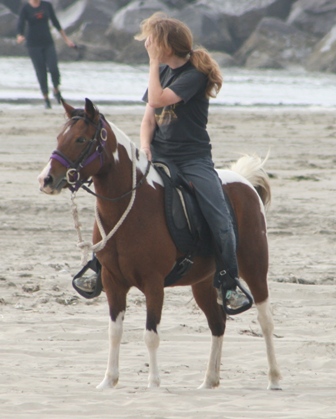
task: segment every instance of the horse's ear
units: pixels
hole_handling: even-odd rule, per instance
[[[95,106],[90,99],[86,98],[85,101],[85,112],[89,120],[90,120],[95,123],[98,123],[100,115],[98,110]]]
[[[72,117],[72,114],[75,108],[74,108],[65,102],[64,99],[61,99],[61,102],[65,110],[66,114],[69,119]]]

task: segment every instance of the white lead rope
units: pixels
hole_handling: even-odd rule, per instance
[[[72,203],[71,206],[71,210],[73,217],[74,221],[74,225],[78,235],[78,241],[77,245],[82,251],[82,265],[84,266],[88,263],[89,252],[94,253],[98,252],[104,248],[107,242],[116,232],[122,224],[128,215],[132,208],[135,200],[136,194],[136,164],[135,145],[131,143],[132,155],[132,192],[130,201],[125,211],[122,216],[117,223],[109,233],[107,236],[106,234],[99,215],[97,205],[97,201],[95,208],[95,215],[98,228],[102,238],[101,241],[95,244],[83,240],[81,230],[81,224],[79,220],[77,205],[75,201],[76,196],[76,192],[72,192],[71,199]]]

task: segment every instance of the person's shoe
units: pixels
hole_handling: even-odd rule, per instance
[[[96,274],[94,274],[90,276],[83,276],[75,279],[74,282],[76,286],[77,287],[83,291],[90,293],[94,291],[96,286],[98,274],[94,273]]]
[[[44,101],[45,105],[45,109],[51,109],[51,104],[49,99],[45,99]]]
[[[229,315],[234,315],[239,314],[247,310],[252,306],[253,302],[253,298],[248,290],[244,288],[237,279],[237,285],[235,290],[224,288],[223,284],[218,288],[216,288],[217,292],[217,303],[222,306],[224,311]]]
[[[61,103],[61,102],[63,99],[60,92],[58,91],[59,92],[54,92],[54,96],[56,100],[60,105]]]
[[[246,295],[243,293],[238,289],[236,290],[228,290],[226,293],[225,300],[227,307],[228,307],[233,310],[237,310],[250,304],[250,302]]]

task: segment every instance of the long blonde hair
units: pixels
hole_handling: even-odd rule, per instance
[[[190,61],[197,70],[207,75],[208,79],[206,90],[206,97],[216,97],[222,86],[223,79],[221,73],[218,63],[212,58],[207,50],[200,46],[193,48],[193,36],[189,27],[185,24],[177,19],[171,18],[161,12],[156,12],[150,17],[142,21],[140,26],[141,32],[135,36],[135,39],[141,41],[150,36],[153,42],[160,46],[163,51],[171,51],[177,56],[183,58],[189,57]]]

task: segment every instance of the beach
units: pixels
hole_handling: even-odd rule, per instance
[[[267,354],[254,307],[247,312],[228,319],[223,348],[220,387],[213,390],[196,390],[203,380],[209,354],[211,337],[204,315],[196,305],[189,288],[166,289],[160,333],[159,364],[162,386],[156,390],[147,389],[148,357],[143,338],[145,323],[145,302],[141,293],[133,288],[129,294],[120,357],[120,380],[116,389],[100,391],[95,388],[104,377],[108,352],[108,307],[104,293],[92,301],[80,297],[71,286],[71,278],[81,267],[81,256],[71,214],[70,191],[64,191],[60,196],[48,196],[40,193],[37,178],[56,146],[56,138],[65,121],[63,109],[54,103],[51,111],[35,105],[1,108],[0,157],[1,200],[0,207],[0,418],[140,418],[173,419],[178,418],[331,419],[336,417],[336,219],[335,215],[336,199],[336,116],[334,108],[310,107],[211,107],[209,127],[216,167],[225,169],[242,154],[270,155],[265,167],[270,177],[273,202],[267,213],[270,258],[269,284],[275,327],[275,349],[282,376],[282,391],[267,391]],[[137,144],[143,106],[121,106],[96,103],[103,114],[120,128]],[[77,199],[84,238],[90,240],[94,219],[95,198],[80,190]]]

